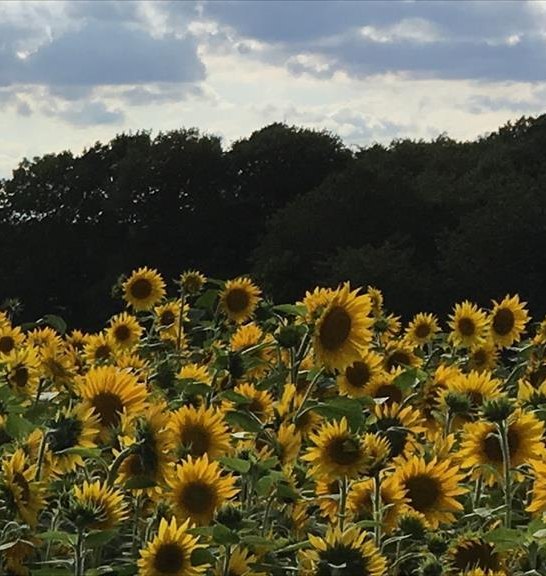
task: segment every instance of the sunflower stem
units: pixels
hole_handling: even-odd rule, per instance
[[[124,460],[130,455],[132,454],[138,444],[133,444],[120,452],[113,462],[108,473],[107,480],[107,485],[112,486],[116,480],[119,469]]]
[[[446,415],[446,418],[444,428],[444,437],[447,438],[450,434],[453,417],[453,415],[452,411],[448,408]]]
[[[223,569],[223,576],[229,576],[229,572],[231,553],[231,546],[229,545],[225,545],[225,553]]]
[[[474,494],[473,497],[473,507],[475,508],[479,507],[479,502],[480,502],[483,483],[482,475],[479,475],[476,481]]]
[[[181,367],[182,361],[182,356],[180,352],[180,347],[182,338],[183,322],[183,316],[185,300],[185,295],[184,288],[181,283],[180,288],[180,311],[178,320],[177,333],[176,350],[178,357],[178,369],[182,368]]]
[[[511,528],[512,510],[511,469],[510,450],[508,438],[508,430],[507,421],[505,420],[497,424],[497,428],[500,436],[500,442],[503,459],[504,492],[505,500],[505,527]]]
[[[382,529],[382,512],[381,491],[381,487],[379,473],[376,473],[373,478],[373,487],[374,491],[373,496],[373,509],[374,531],[375,544],[379,550],[381,549]]]
[[[322,374],[324,370],[322,367],[315,375],[311,381],[305,392],[304,396],[299,407],[294,416],[294,421],[297,421],[298,418],[303,411],[306,403],[310,396],[312,391],[314,388],[319,378]]]
[[[49,430],[45,430],[43,434],[40,444],[39,449],[37,460],[37,464],[35,478],[35,482],[40,480],[43,463],[49,432]]]
[[[339,526],[341,531],[343,531],[346,517],[346,513],[348,490],[348,480],[347,476],[344,476],[340,485],[340,499],[338,515],[339,521]]]
[[[75,576],[83,576],[84,572],[84,541],[85,539],[84,534],[84,530],[82,527],[78,527],[77,538],[75,548]]]

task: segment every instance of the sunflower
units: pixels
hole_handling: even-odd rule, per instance
[[[19,327],[14,327],[7,325],[0,328],[0,359],[4,359],[13,352],[24,344],[25,340],[25,336]]]
[[[486,339],[487,333],[488,321],[485,312],[469,301],[465,301],[461,304],[455,304],[454,313],[450,318],[452,320],[448,323],[452,331],[448,339],[456,346],[463,347],[472,347],[480,344]]]
[[[0,478],[0,485],[3,490],[8,511],[16,512],[23,521],[33,528],[37,524],[39,511],[45,506],[44,490],[41,483],[34,481],[36,474],[36,465],[29,465],[28,458],[20,447],[10,456],[6,456],[1,463],[2,476]]]
[[[334,291],[328,288],[317,287],[311,292],[307,291],[303,300],[297,304],[306,307],[306,315],[309,320],[314,320],[316,316],[320,314],[324,308],[328,305],[334,293]]]
[[[168,425],[171,442],[177,456],[182,457],[189,455],[196,457],[207,455],[212,460],[230,451],[230,435],[228,427],[221,412],[212,407],[207,408],[203,405],[198,408],[190,406],[183,406],[171,415]]]
[[[112,366],[94,367],[84,376],[79,378],[79,391],[84,401],[86,407],[91,407],[99,417],[101,428],[101,439],[105,440],[108,436],[108,430],[118,426],[124,411],[129,415],[133,415],[143,411],[146,406],[147,391],[145,386],[138,381],[135,375],[122,371]]]
[[[464,535],[459,537],[453,545],[448,549],[447,558],[450,567],[453,571],[467,573],[471,570],[476,569],[480,569],[487,572],[500,570],[503,566],[501,556],[495,549],[494,544],[483,539],[483,537],[476,535],[468,536]]]
[[[494,306],[491,312],[490,323],[491,336],[496,345],[503,347],[509,347],[515,342],[519,342],[521,336],[525,329],[525,325],[529,319],[528,311],[524,308],[526,303],[519,301],[519,296],[516,295],[512,297],[507,296],[500,302],[493,301]]]
[[[269,368],[269,363],[274,359],[275,355],[274,345],[275,343],[274,338],[269,334],[264,335],[260,327],[254,323],[250,323],[238,327],[232,336],[230,342],[231,350],[238,352],[248,351],[251,347],[253,349],[251,358],[252,366],[245,371],[248,378],[259,378],[265,375]]]
[[[464,510],[462,504],[456,500],[456,497],[466,493],[467,489],[463,488],[461,484],[464,477],[451,460],[439,461],[435,458],[427,463],[423,458],[415,456],[397,466],[392,479],[399,483],[408,500],[408,505],[416,511],[422,514],[431,528],[437,529],[440,524],[448,524],[454,521],[454,513]]]
[[[329,527],[324,538],[309,534],[308,538],[312,548],[301,554],[300,559],[300,572],[302,576],[382,576],[386,574],[387,563],[366,532],[360,531],[357,527],[353,526],[343,532],[337,527]]]
[[[273,398],[270,392],[264,390],[260,390],[251,384],[245,383],[241,383],[234,388],[234,392],[244,397],[249,401],[240,407],[250,412],[256,417],[263,422],[267,422],[272,418],[274,413],[273,406]],[[223,406],[224,410],[232,410],[236,407],[230,402],[226,402]]]
[[[207,454],[194,460],[191,456],[181,465],[177,465],[174,478],[170,482],[172,490],[171,499],[177,516],[184,520],[188,518],[193,522],[200,524],[207,524],[212,521],[215,511],[225,502],[237,494],[239,490],[235,486],[236,479],[231,475],[222,473],[218,462],[209,462]]]
[[[373,398],[384,399],[385,404],[401,403],[406,395],[402,388],[395,383],[395,381],[403,372],[402,368],[397,368],[389,372],[382,371],[364,387],[364,394]]]
[[[301,435],[294,424],[287,422],[282,422],[278,428],[276,436],[277,449],[281,465],[291,464],[296,460],[300,451],[302,440]]]
[[[188,307],[185,304],[183,311],[180,299],[178,299],[159,305],[154,308],[154,312],[156,320],[156,327],[162,340],[177,339],[180,328],[180,320],[185,321],[187,320]]]
[[[90,336],[87,343],[84,348],[83,356],[86,362],[90,365],[111,363],[115,360],[116,352],[118,345],[114,339],[110,332],[106,332]]]
[[[43,375],[59,386],[66,387],[70,387],[74,378],[75,368],[72,357],[64,347],[59,347],[52,343],[41,345],[39,354],[41,360]]]
[[[341,394],[356,397],[368,395],[366,387],[379,376],[382,372],[381,366],[382,362],[382,357],[378,354],[369,350],[365,350],[356,361],[346,367],[337,377],[337,383]]]
[[[204,275],[197,271],[193,270],[188,270],[183,273],[180,278],[180,284],[183,290],[190,295],[194,295],[200,292],[203,287],[207,281],[207,279]]]
[[[11,389],[18,395],[29,397],[34,397],[40,380],[41,370],[41,362],[36,348],[29,346],[15,349],[5,358],[7,373],[7,381]]]
[[[498,358],[498,351],[492,340],[488,340],[480,345],[475,346],[470,349],[467,366],[470,370],[474,370],[478,372],[491,371],[496,367]]]
[[[3,556],[0,562],[0,573],[3,567],[7,576],[29,576],[30,574],[29,568],[25,564],[30,556],[31,557],[36,548],[35,543],[36,539],[34,538],[24,540],[20,539],[11,546],[3,551]]]
[[[128,305],[132,306],[134,310],[139,311],[151,310],[165,295],[165,283],[160,274],[155,270],[145,267],[141,267],[132,273],[130,277],[123,283],[124,299]]]
[[[26,334],[26,340],[27,344],[40,348],[46,346],[52,346],[58,348],[64,348],[64,343],[60,335],[52,328],[45,326],[47,327],[37,328],[31,331]]]
[[[367,293],[370,297],[372,308],[372,313],[374,317],[378,317],[382,316],[383,312],[384,298],[381,290],[371,286],[367,286]]]
[[[55,472],[62,474],[75,470],[76,467],[80,467],[85,465],[81,455],[70,451],[75,448],[92,448],[96,446],[95,440],[100,431],[100,425],[98,417],[91,408],[79,405],[71,409],[66,409],[59,413],[56,418],[51,424],[48,439],[48,443],[52,458],[52,464]]]
[[[171,445],[168,427],[169,421],[166,402],[160,401],[154,404],[143,414],[133,418],[122,416],[120,436],[120,449],[132,448],[132,452],[123,461],[119,469],[119,480],[123,484],[130,480],[138,480],[148,485],[147,494],[151,497],[161,492],[161,486],[165,483],[168,476],[170,463],[169,449]]]
[[[323,517],[328,519],[332,523],[337,520],[339,512],[339,505],[341,484],[338,479],[332,480],[319,480],[316,481],[315,489],[316,501],[319,507],[319,511]]]
[[[386,371],[390,371],[400,367],[402,368],[415,367],[419,366],[423,361],[414,352],[414,347],[411,342],[403,340],[391,340],[386,346],[384,352],[384,367]]]
[[[534,482],[532,495],[532,499],[526,510],[533,513],[543,513],[546,509],[546,462],[539,460],[533,460],[531,463],[534,476]]]
[[[486,467],[482,472],[485,476],[489,484],[494,483],[496,478],[494,473],[488,471],[487,468],[493,467],[501,476],[503,468],[503,456],[500,441],[495,424],[485,421],[467,423],[464,428],[461,445],[458,456],[460,459],[462,468]],[[544,423],[537,418],[533,413],[516,410],[509,418],[507,431],[510,456],[510,463],[512,468],[528,463],[533,459],[541,455],[546,455],[546,450],[542,441],[542,437],[544,430]]]
[[[391,458],[395,458],[403,454],[407,454],[416,448],[417,444],[416,437],[426,431],[424,419],[420,411],[412,406],[403,406],[396,403],[391,404],[375,405],[372,419],[369,430],[378,434],[388,440],[390,447],[390,454]]]
[[[418,313],[412,320],[406,329],[405,339],[415,346],[422,346],[427,343],[432,341],[435,335],[439,330],[438,319],[432,314]]]
[[[138,345],[143,329],[134,316],[124,312],[111,318],[110,322],[110,326],[107,331],[107,336],[117,349],[126,351],[132,349]]]
[[[453,392],[462,394],[468,397],[474,410],[480,407],[483,402],[489,400],[496,398],[502,394],[502,384],[500,380],[493,378],[489,372],[482,372],[472,371],[467,374],[460,373],[451,380],[447,385],[446,392]],[[445,401],[445,392],[442,397]]]
[[[307,453],[301,458],[311,464],[311,473],[314,477],[329,480],[345,477],[353,478],[359,475],[367,466],[369,462],[369,456],[366,451],[361,437],[349,431],[347,420],[343,417],[341,420],[329,423],[324,423],[319,430],[309,435],[314,446],[308,448]]]
[[[89,529],[96,530],[106,530],[114,528],[127,518],[128,514],[128,510],[122,492],[98,480],[92,483],[84,481],[82,486],[75,486],[73,490],[74,504],[74,515],[77,519],[77,524],[84,526]]]
[[[238,546],[232,552],[230,556],[227,571],[228,576],[267,576],[262,572],[257,572],[252,569],[252,564],[257,563],[257,558],[246,549],[242,547]],[[216,576],[224,576],[224,563],[223,558],[218,561],[213,573]]]
[[[68,336],[66,336],[66,343],[74,349],[79,352],[83,352],[85,345],[88,341],[89,335],[79,330],[74,329],[76,330],[72,330]]]
[[[169,523],[165,518],[161,519],[157,536],[140,551],[140,558],[137,563],[139,568],[138,576],[200,576],[207,568],[206,564],[194,566],[191,560],[193,552],[201,547],[198,543],[198,537],[188,534],[189,520],[179,526],[174,516]]]
[[[369,314],[371,310],[371,303],[368,295],[358,295],[358,290],[351,292],[349,284],[347,283],[335,291],[331,298],[329,303],[316,324],[314,338],[314,349],[318,362],[329,369],[337,369],[342,370],[361,357],[370,341],[372,336],[370,328],[373,322]]]
[[[405,492],[399,482],[391,476],[383,476],[380,481],[380,490],[382,514],[382,525],[385,532],[388,533],[392,532],[397,526],[398,518],[406,503]],[[350,487],[347,502],[347,508],[353,517],[355,522],[363,520],[373,520],[373,512],[374,478],[369,478],[355,483]]]
[[[178,374],[178,378],[208,385],[210,386],[212,384],[212,380],[211,376],[207,367],[196,363],[190,363],[190,364],[183,365]]]
[[[226,282],[224,289],[220,295],[220,302],[223,310],[229,319],[237,323],[242,323],[251,317],[260,299],[261,291],[249,278],[238,278],[237,279]]]
[[[296,385],[289,383],[284,386],[280,400],[274,405],[279,416],[286,420],[295,418],[299,410],[304,399],[304,393],[298,393]],[[294,423],[297,431],[301,434],[302,438],[307,438],[309,434],[317,428],[321,421],[322,417],[312,410],[303,410]]]

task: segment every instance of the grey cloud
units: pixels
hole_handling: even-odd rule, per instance
[[[124,113],[120,110],[110,110],[102,101],[92,101],[75,104],[61,110],[57,110],[54,115],[67,122],[75,126],[85,127],[91,125],[98,125],[121,124],[124,120]]]

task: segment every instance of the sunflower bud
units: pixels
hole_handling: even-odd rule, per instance
[[[300,341],[301,328],[297,326],[291,325],[289,326],[285,326],[281,328],[277,336],[277,341],[281,347],[289,349],[297,346]]]
[[[503,422],[511,415],[515,408],[515,407],[508,397],[502,397],[497,399],[491,400],[484,403],[482,408],[485,418],[492,422]]]
[[[453,392],[449,392],[445,398],[446,403],[450,410],[454,414],[465,414],[469,412],[471,408],[471,404],[470,399],[466,395],[458,393]]]
[[[405,535],[409,535],[415,540],[424,540],[426,533],[426,528],[422,519],[417,516],[411,514],[407,514],[409,515],[402,516],[399,521],[399,528],[401,532]]]
[[[245,371],[244,363],[242,358],[240,354],[236,352],[229,352],[228,359],[228,370],[233,379],[240,379],[244,375]]]
[[[238,530],[242,525],[243,519],[243,514],[241,509],[229,504],[223,506],[218,510],[216,519],[219,523],[224,525],[233,530]]]
[[[428,547],[431,553],[436,556],[440,556],[442,554],[447,550],[448,546],[446,542],[443,537],[437,534],[431,534],[428,538]]]
[[[421,565],[420,569],[419,574],[423,576],[442,576],[443,572],[442,564],[435,558],[429,558]]]

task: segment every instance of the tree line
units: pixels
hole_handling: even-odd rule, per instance
[[[159,269],[167,279],[176,279],[184,269],[195,268],[212,277],[227,278],[250,273],[277,302],[297,300],[316,285],[333,286],[346,279],[362,287],[370,284],[382,288],[389,309],[406,317],[421,309],[446,314],[454,301],[470,298],[483,305],[514,291],[532,303],[535,318],[546,315],[546,268],[543,263],[546,246],[546,116],[525,117],[473,142],[459,142],[443,135],[431,141],[401,139],[352,150],[331,133],[275,123],[223,148],[221,138],[190,128],[152,135],[148,131],[118,135],[106,144],[98,143],[78,155],[67,151],[23,160],[8,179],[0,181],[0,237],[2,241],[0,300],[16,298],[23,302],[22,320],[32,320],[47,313],[60,314],[72,325],[95,330],[120,306],[109,294],[119,275],[145,265]]]

